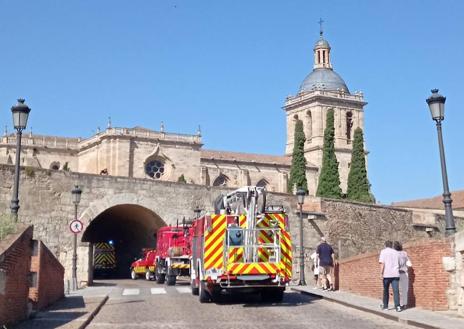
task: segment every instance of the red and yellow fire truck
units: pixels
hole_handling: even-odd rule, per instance
[[[176,283],[177,276],[184,276],[189,277],[190,273],[191,239],[191,224],[186,224],[184,220],[182,225],[168,226],[160,228],[157,233],[157,246],[155,269],[155,278],[158,283],[163,283],[166,281],[167,285],[175,285]]]
[[[146,280],[150,280],[154,278],[156,261],[155,262],[156,253],[156,249],[143,249],[143,257],[135,261],[131,265],[131,279],[136,280],[139,276],[144,275]]]
[[[292,276],[292,255],[290,231],[287,217],[282,206],[274,206],[266,207],[266,198],[265,189],[261,187],[243,187],[220,198],[215,206],[215,214],[203,216],[193,221],[191,240],[191,286],[193,295],[199,295],[199,299],[202,303],[215,300],[223,290],[230,291],[259,291],[264,301],[282,301],[284,291]]]

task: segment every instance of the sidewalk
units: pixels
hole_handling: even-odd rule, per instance
[[[337,291],[331,292],[304,286],[293,286],[291,289],[302,293],[320,297],[326,300],[334,302],[363,311],[369,312],[383,317],[389,319],[402,323],[422,328],[433,329],[460,329],[464,328],[464,318],[447,314],[415,308],[407,309],[401,312],[396,312],[392,305],[387,311],[380,310],[381,301],[373,298],[361,296],[341,291]]]
[[[109,288],[86,288],[72,293],[45,309],[36,313],[33,317],[14,326],[15,329],[50,329],[54,328],[67,329],[76,329],[85,328],[99,310],[104,304],[108,298]]]

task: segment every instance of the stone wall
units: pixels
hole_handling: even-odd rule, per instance
[[[19,233],[8,235],[4,240],[0,241],[0,326],[14,323],[26,318],[28,313],[29,269],[30,271],[31,243],[33,232],[32,226],[19,228]]]
[[[327,219],[324,226],[324,230],[331,242],[337,250],[340,258],[344,258],[382,248],[384,241],[389,240],[395,240],[403,242],[428,236],[423,232],[416,231],[413,227],[412,216],[412,212],[405,210],[387,206],[381,206],[337,200],[323,199],[321,202],[321,211],[326,214]]]
[[[451,279],[450,289],[448,294],[450,302],[450,308],[457,310],[460,315],[464,315],[464,231],[455,234],[455,253],[454,258],[445,259],[444,261],[445,269],[450,273]]]
[[[443,263],[444,259],[453,256],[453,239],[444,239],[438,240],[422,240],[413,242],[405,245],[404,249],[407,253],[413,265],[409,270],[409,276],[410,284],[408,302],[408,306],[417,306],[425,309],[436,310],[443,310],[454,309],[449,301],[450,294],[455,294],[450,291],[451,285],[451,278]],[[377,251],[348,258],[340,261],[339,266],[339,286],[340,290],[346,291],[379,299],[380,302],[383,290],[380,275],[380,266],[378,262],[379,255],[379,251]]]
[[[39,310],[47,306],[64,297],[64,269],[63,267],[42,241],[34,240],[33,254],[31,260],[31,271],[32,281],[31,287],[29,290],[29,298],[34,304],[34,309]]]

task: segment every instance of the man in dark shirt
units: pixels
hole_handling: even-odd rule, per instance
[[[317,256],[319,260],[319,269],[320,273],[319,273],[322,277],[322,284],[323,290],[329,290],[334,291],[333,278],[334,254],[333,248],[327,243],[325,237],[321,237],[321,242],[318,246],[316,250]]]

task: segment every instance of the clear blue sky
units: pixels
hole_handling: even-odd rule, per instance
[[[296,93],[301,82],[312,68],[312,47],[318,37],[320,16],[325,20],[325,35],[332,47],[332,58],[335,70],[343,77],[351,91],[362,90],[369,104],[365,107],[365,134],[369,157],[369,176],[376,198],[385,204],[393,201],[426,197],[442,193],[436,130],[425,101],[434,87],[447,97],[444,136],[451,189],[464,189],[464,155],[463,148],[464,108],[462,104],[464,69],[464,1],[276,1],[165,0],[153,1],[58,1],[0,1],[0,126],[11,125],[10,108],[18,97],[25,97],[32,110],[29,123],[34,133],[55,135],[89,137],[99,125],[103,129],[110,114],[114,126],[142,126],[157,130],[162,120],[169,132],[194,133],[198,124],[202,127],[205,148],[283,155],[286,135],[284,113],[281,108],[287,95]]]

